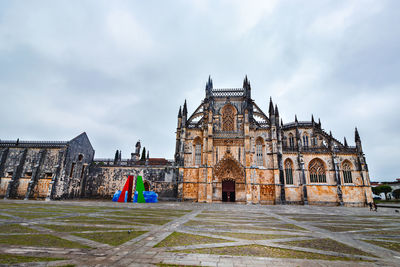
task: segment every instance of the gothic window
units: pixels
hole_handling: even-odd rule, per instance
[[[73,173],[75,165],[75,163],[72,163],[70,172],[70,176],[68,177],[73,177]]]
[[[292,149],[294,146],[294,139],[293,134],[290,133],[289,136],[289,145]]]
[[[291,160],[287,159],[285,162],[285,172],[286,180],[286,184],[293,184],[293,169]]]
[[[303,137],[303,146],[307,148],[309,144],[309,138],[307,134],[304,134]]]
[[[201,144],[196,144],[195,147],[195,165],[201,165]]]
[[[223,114],[222,118],[223,122],[223,131],[234,131],[235,113],[234,107],[233,106],[228,104],[223,109]]]
[[[257,138],[256,145],[256,156],[257,166],[261,166],[265,165],[263,163],[263,142],[261,138],[259,138],[258,140]]]
[[[347,161],[346,160],[343,164],[343,168],[342,166],[343,171],[344,183],[353,183],[352,178],[351,166],[349,162]]]
[[[325,168],[323,162],[319,159],[314,159],[310,162],[309,166],[310,180],[311,183],[326,183],[326,179]]]
[[[83,165],[82,168],[80,178],[83,178],[85,171],[85,167],[87,166]]]
[[[257,165],[259,166],[263,166],[263,157],[262,148],[262,144],[257,144],[256,148],[257,152],[256,154],[257,158]]]
[[[312,137],[312,146],[317,146],[317,141],[316,137]]]

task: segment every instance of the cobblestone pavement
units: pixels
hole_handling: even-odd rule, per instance
[[[17,266],[60,266],[68,264],[79,266],[154,266],[161,263],[174,265],[211,266],[400,266],[400,214],[389,208],[382,208],[373,213],[367,208],[279,205],[273,206],[257,205],[181,203],[169,202],[150,204],[133,204],[98,201],[54,201],[50,202],[11,200],[1,200],[0,205],[0,229],[7,229],[12,226],[24,227],[24,231],[0,230],[0,254],[10,254],[30,256],[59,257],[66,259],[52,262],[21,263]],[[29,236],[33,240],[44,233],[78,245],[91,247],[63,247],[59,245],[9,243],[17,236]],[[115,244],[103,240],[101,236],[113,235],[121,232],[126,233],[127,238],[125,243]],[[130,239],[131,231],[144,231]],[[178,236],[171,242],[173,236]]]

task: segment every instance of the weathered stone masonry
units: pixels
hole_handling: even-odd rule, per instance
[[[242,88],[214,89],[211,77],[206,84],[205,98],[189,117],[186,101],[178,113],[178,124],[176,134],[175,162],[179,167],[179,173],[183,178],[181,199],[185,201],[210,202],[232,201],[244,203],[267,204],[277,204],[281,203],[294,204],[345,205],[364,205],[372,200],[368,169],[362,149],[361,142],[357,129],[355,131],[355,146],[349,146],[346,140],[342,143],[323,130],[320,122],[315,122],[312,115],[311,121],[298,121],[296,117],[294,122],[284,124],[280,118],[278,108],[270,99],[268,115],[262,111],[251,97],[251,86],[246,76]]]
[[[96,160],[91,166],[85,191],[87,197],[104,198],[111,198],[116,190],[121,190],[125,183],[128,175],[134,175],[134,180],[138,175],[142,176],[147,190],[156,192],[159,196],[159,200],[176,200],[178,188],[178,185],[176,177],[176,169],[171,163],[164,163],[164,165],[150,165],[149,163],[139,164],[142,162],[134,162],[128,163],[127,161],[114,163],[109,161]]]
[[[60,199],[67,198],[80,197],[85,183],[89,165],[92,161],[95,153],[85,132],[82,134],[69,141],[64,142],[14,141],[0,141],[0,196],[6,198],[22,198],[26,199],[33,198]]]

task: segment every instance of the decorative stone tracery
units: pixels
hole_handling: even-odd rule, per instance
[[[244,182],[244,170],[240,163],[235,159],[234,158],[230,151],[228,150],[225,154],[223,158],[215,165],[214,169],[215,179],[219,182],[220,182],[225,179],[231,179],[236,181],[237,182]]]

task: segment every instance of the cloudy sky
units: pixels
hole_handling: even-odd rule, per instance
[[[80,133],[86,131],[96,151],[96,157],[113,157],[116,149],[120,149],[124,158],[128,158],[139,138],[153,157],[174,158],[176,119],[179,107],[187,98],[189,113],[196,109],[204,95],[204,86],[208,76],[212,76],[216,88],[241,87],[244,76],[248,75],[252,85],[252,95],[258,105],[267,111],[270,95],[278,105],[284,123],[293,121],[296,113],[299,120],[310,120],[311,114],[321,119],[322,127],[341,141],[345,135],[350,145],[354,145],[354,126],[358,127],[369,166],[371,180],[392,180],[399,177],[400,121],[400,1],[393,0],[359,1],[340,0],[234,1],[160,1],[5,1],[0,1],[0,139],[43,140],[69,140]]]

